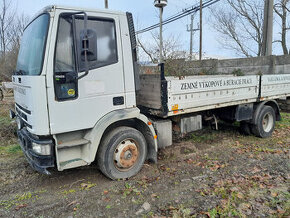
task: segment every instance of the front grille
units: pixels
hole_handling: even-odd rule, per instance
[[[28,110],[24,108],[18,104],[16,102],[16,106],[26,113],[30,115],[31,115],[31,111]]]
[[[24,108],[18,104],[16,102],[16,111],[19,117],[23,119],[22,120],[24,124],[24,126],[29,128],[32,129],[32,124],[31,126],[28,122],[28,118],[26,114],[25,113],[29,114],[30,115],[31,115],[31,111],[28,110]],[[22,112],[23,111],[25,112]]]
[[[22,112],[17,108],[16,109],[17,114],[21,117],[26,121],[27,121],[27,115]]]

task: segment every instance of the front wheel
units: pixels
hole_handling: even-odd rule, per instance
[[[275,112],[273,108],[269,106],[264,106],[258,116],[257,123],[252,126],[252,131],[255,136],[263,138],[266,138],[271,136],[273,132],[275,127],[276,117]]]
[[[119,127],[112,131],[103,139],[98,151],[97,158],[98,165],[103,174],[110,178],[114,180],[119,179],[129,178],[137,174],[141,169],[143,165],[146,158],[147,152],[147,146],[146,141],[142,133],[135,129],[130,127]]]

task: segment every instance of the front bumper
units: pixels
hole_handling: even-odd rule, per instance
[[[50,173],[47,169],[55,166],[55,161],[53,149],[53,144],[54,146],[53,140],[47,139],[41,139],[31,134],[24,128],[22,129],[17,131],[18,136],[20,145],[29,163],[33,169],[41,173],[48,175],[50,175]],[[32,143],[40,144],[41,145],[45,145],[50,144],[51,146],[51,155],[41,155],[35,152],[32,148]]]

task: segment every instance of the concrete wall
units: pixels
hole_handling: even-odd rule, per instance
[[[173,62],[171,62],[167,69],[172,69],[172,65],[179,66],[178,69],[170,70],[167,73],[167,75],[177,76],[186,75],[197,75],[231,74],[238,74],[242,73],[244,75],[269,74],[290,74],[290,55],[286,55],[282,56],[271,56],[265,57],[245,58],[233,59],[221,60],[213,59],[198,61],[194,61],[176,60]]]

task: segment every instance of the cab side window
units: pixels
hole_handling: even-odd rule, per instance
[[[55,72],[74,72],[75,70],[75,57],[74,52],[73,35],[71,19],[67,18],[60,18],[59,24],[59,28],[57,41],[55,63]]]
[[[77,86],[77,81],[73,81],[69,82],[66,81],[66,75],[69,73],[76,73],[75,52],[73,32],[72,23],[72,18],[68,16],[60,17],[57,37],[55,57],[54,72],[54,77],[55,91],[56,99],[59,101],[63,101],[72,99],[76,99],[78,93]]]
[[[115,24],[114,20],[110,19],[106,19],[96,18],[89,17],[87,25],[87,28],[92,30],[95,32],[97,41],[96,43],[97,49],[96,60],[92,61],[89,61],[89,68],[90,70],[113,64],[118,62],[117,48],[116,33]],[[84,27],[84,23],[83,18],[77,17],[76,20],[76,37],[78,42],[81,42],[80,36]],[[79,71],[82,72],[85,70],[85,63],[83,58],[79,54],[78,59],[79,67]],[[81,52],[81,43],[77,43],[78,54],[82,53]]]

